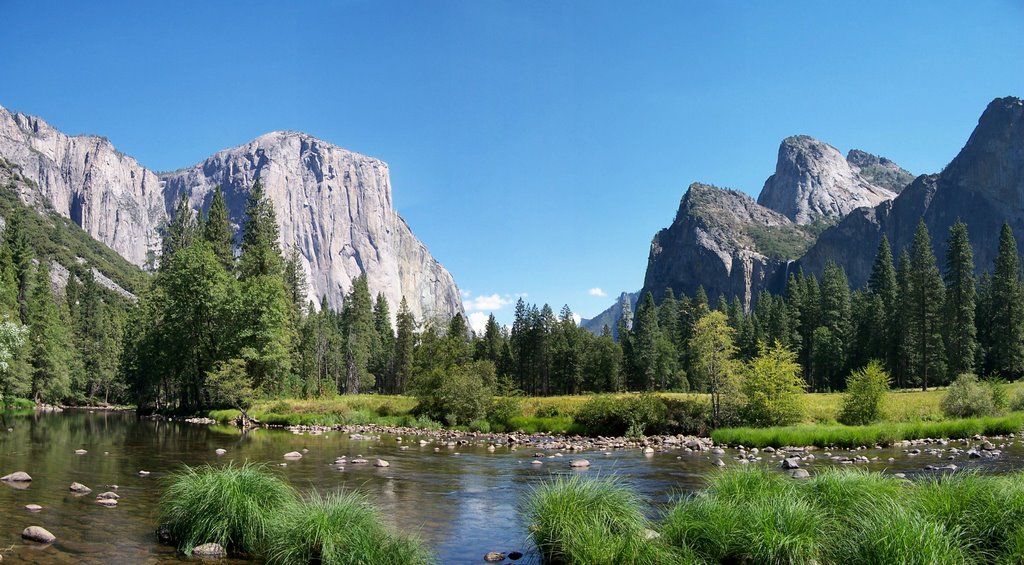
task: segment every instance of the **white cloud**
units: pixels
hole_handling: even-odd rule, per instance
[[[582,318],[579,314],[573,313],[572,316],[577,326],[579,326],[581,322]]]
[[[602,289],[598,287],[589,289],[588,294],[595,297],[606,297],[607,293]]]
[[[510,296],[503,296],[496,293],[495,294],[478,296],[466,301],[464,304],[467,311],[475,312],[484,311],[492,311],[499,310],[513,302]]]
[[[484,312],[473,312],[468,315],[469,324],[473,331],[479,335],[483,334],[485,330],[487,322],[489,318],[489,314]]]

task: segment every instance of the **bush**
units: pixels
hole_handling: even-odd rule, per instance
[[[168,485],[161,499],[161,523],[168,531],[180,550],[189,555],[198,544],[217,543],[230,552],[253,554],[262,552],[271,525],[276,522],[278,512],[295,500],[294,492],[284,481],[268,471],[264,466],[246,463],[241,466],[228,465],[218,468],[208,465],[193,468],[187,466],[170,476]]]
[[[497,424],[507,428],[511,420],[516,417],[522,416],[522,402],[520,397],[516,396],[499,396],[491,399],[487,412],[487,420],[493,424]]]
[[[868,425],[880,419],[882,403],[891,383],[891,377],[878,360],[872,360],[865,368],[853,372],[847,379],[847,390],[844,396],[839,418],[840,422],[847,425]]]
[[[560,411],[558,407],[554,405],[542,405],[537,408],[534,415],[538,417],[545,418],[556,417],[560,415]]]
[[[662,401],[666,408],[666,419],[664,433],[681,433],[691,435],[705,435],[710,427],[711,419],[711,406],[708,400],[695,397],[682,399],[670,398],[663,398]]]
[[[438,421],[444,422],[450,426],[467,425],[472,421],[485,418],[491,398],[491,390],[485,386],[485,379],[488,368],[493,372],[493,365],[488,362],[475,362],[464,366],[454,367],[446,372],[439,369],[432,371],[417,392],[418,405],[417,412]]]
[[[804,410],[801,398],[806,385],[800,374],[801,370],[797,362],[795,353],[776,342],[772,348],[763,351],[747,365],[741,389],[746,402],[743,412],[747,424],[756,427],[786,425],[798,422],[803,416]]]
[[[646,394],[615,396],[607,395],[597,396],[588,401],[579,408],[575,416],[576,423],[590,435],[617,436],[637,436],[658,433],[664,430],[667,420],[667,409],[665,404],[657,395]]]
[[[959,376],[949,387],[946,395],[942,400],[940,405],[943,412],[947,417],[963,418],[994,415],[998,412],[997,401],[993,394],[993,386],[988,384],[979,382],[975,374],[965,373]]]
[[[323,497],[314,492],[304,503],[296,502],[284,507],[267,543],[266,562],[271,565],[295,565],[313,563],[340,565],[357,565],[367,563],[386,565],[397,565],[429,563],[433,560],[417,541],[400,538],[388,531],[380,517],[363,496],[354,493],[336,494]]]
[[[490,433],[491,429],[490,423],[487,420],[479,419],[470,422],[469,426],[469,430],[473,432],[485,433]]]

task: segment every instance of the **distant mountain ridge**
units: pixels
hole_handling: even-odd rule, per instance
[[[277,213],[283,248],[297,247],[310,283],[309,298],[318,302],[322,295],[337,307],[355,275],[366,272],[371,292],[384,294],[395,309],[404,296],[416,317],[447,317],[463,312],[460,293],[450,273],[434,258],[393,208],[389,170],[385,163],[298,132],[271,132],[243,145],[221,151],[195,166],[159,175],[120,152],[104,137],[66,135],[41,119],[0,108],[0,157],[16,167],[30,183],[19,185],[19,197],[28,204],[46,204],[139,267],[152,263],[159,251],[161,230],[181,193],[186,195],[196,210],[208,206],[214,186],[223,186],[234,228],[241,226],[245,199],[254,180],[259,176]]]

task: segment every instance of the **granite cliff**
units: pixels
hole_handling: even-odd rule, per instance
[[[214,185],[223,185],[235,228],[242,223],[244,202],[255,177],[260,177],[276,209],[283,248],[297,247],[310,282],[309,298],[327,297],[332,306],[339,306],[355,275],[367,273],[371,293],[383,293],[395,309],[404,295],[416,317],[447,316],[463,311],[460,294],[450,273],[434,258],[393,208],[388,167],[384,162],[349,151],[298,132],[272,132],[244,145],[221,151],[193,167],[166,174],[157,174],[120,152],[104,137],[65,134],[38,118],[0,108],[0,156],[27,180],[16,187],[21,200],[40,209],[45,207],[68,219],[138,267],[152,264],[160,246],[160,233],[179,195],[185,193],[197,210],[209,204]]]

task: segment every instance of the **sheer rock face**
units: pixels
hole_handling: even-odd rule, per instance
[[[697,183],[691,185],[683,198],[673,224],[657,233],[652,242],[642,295],[651,292],[659,301],[666,288],[672,288],[675,294],[693,296],[700,285],[713,302],[720,294],[730,298],[736,295],[748,308],[759,290],[778,286],[776,279],[789,263],[786,258],[770,256],[765,249],[766,236],[775,239],[779,238],[805,245],[810,243],[811,236],[783,215],[759,205],[744,193]]]
[[[189,169],[158,175],[117,151],[105,137],[65,135],[38,118],[0,108],[0,157],[17,166],[27,182],[19,184],[20,196],[25,202],[52,206],[56,212],[73,220],[91,235],[136,265],[144,266],[160,248],[160,232],[181,193],[186,193],[196,209],[208,207],[215,184],[222,184],[235,229],[242,224],[245,199],[257,174],[261,178],[277,213],[283,248],[298,247],[310,284],[309,298],[318,301],[324,295],[332,306],[339,306],[354,277],[365,271],[372,294],[382,292],[388,299],[393,317],[403,295],[416,316],[450,316],[463,311],[460,294],[450,273],[432,257],[393,208],[387,164],[299,133],[273,132],[244,145],[223,151]]]
[[[958,218],[967,223],[977,271],[986,272],[992,269],[997,251],[999,235],[1003,222],[1009,223],[1019,241],[1024,237],[1024,103],[1020,98],[1008,97],[994,100],[986,109],[965,146],[940,174],[919,177],[892,202],[883,204],[872,210],[860,210],[848,216],[836,226],[822,233],[817,242],[799,262],[810,272],[820,272],[830,258],[845,267],[852,286],[858,286],[866,282],[882,233],[887,236],[895,252],[910,245],[919,219],[924,218],[941,265],[945,256],[949,228]]]
[[[94,238],[104,243],[133,263],[140,265],[145,263],[148,251],[158,249],[160,240],[158,229],[166,216],[161,184],[157,176],[133,159],[118,152],[107,139],[95,136],[68,136],[38,118],[19,113],[11,113],[0,106],[0,157],[19,167],[21,175],[31,182],[20,184],[20,195],[25,202],[39,204],[48,203],[58,213],[73,220]]]
[[[460,294],[450,273],[432,257],[393,208],[388,166],[384,162],[346,150],[301,133],[275,132],[263,135],[245,145],[221,151],[194,167],[164,175],[166,205],[169,210],[182,192],[188,195],[194,208],[208,208],[217,184],[223,188],[232,222],[236,227],[243,222],[245,201],[256,178],[260,178],[277,213],[283,249],[298,248],[310,283],[310,299],[326,295],[331,306],[340,306],[343,293],[349,291],[353,278],[366,271],[371,292],[386,295],[393,316],[403,295],[416,316],[450,316],[462,311]]]
[[[871,182],[859,173],[860,167],[847,161],[838,150],[831,146],[807,136],[792,136],[784,140],[780,145],[775,173],[767,179],[758,199],[758,203],[782,214],[799,224],[811,224],[819,220],[834,221],[861,207],[873,207],[896,196],[895,192]]]
[[[874,155],[858,149],[853,149],[848,152],[846,160],[860,176],[875,185],[886,189],[894,193],[898,194],[914,180],[914,176],[894,162],[884,157]]]

